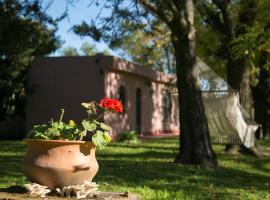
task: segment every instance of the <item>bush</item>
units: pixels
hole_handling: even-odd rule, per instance
[[[133,130],[134,131],[124,131],[119,134],[119,136],[118,140],[123,142],[136,143],[140,142],[140,140],[138,138],[138,134],[137,132]]]

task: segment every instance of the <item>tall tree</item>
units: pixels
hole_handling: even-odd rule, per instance
[[[268,57],[269,57],[269,53],[265,51],[262,51],[260,55],[259,66],[260,68],[258,76],[258,83],[254,86],[252,88],[254,101],[255,115],[255,120],[261,124],[262,126],[263,137],[268,138],[270,137],[270,63]],[[257,137],[261,137],[261,135],[257,135]]]
[[[209,131],[203,105],[198,76],[196,72],[196,56],[195,37],[193,0],[184,0],[176,1],[172,0],[166,1],[148,1],[146,0],[132,1],[132,4],[125,1],[113,0],[103,2],[102,7],[107,8],[112,8],[112,15],[102,20],[101,26],[94,22],[90,25],[84,22],[80,25],[74,27],[75,32],[83,36],[91,36],[97,40],[103,39],[108,42],[112,42],[119,39],[126,34],[118,26],[125,22],[134,23],[139,28],[146,28],[152,25],[153,19],[157,18],[167,25],[170,31],[170,35],[174,50],[176,61],[177,86],[179,94],[180,113],[180,142],[179,153],[175,160],[176,163],[193,164],[202,164],[214,166],[217,165],[216,156],[212,149],[209,135]]]
[[[270,5],[270,1],[264,0],[259,0],[258,13],[256,22],[256,26],[252,30],[251,36],[245,38],[251,38],[246,46],[253,47],[248,50],[252,52],[252,61],[253,71],[255,75],[257,74],[256,78],[252,85],[254,102],[255,114],[255,119],[258,123],[262,124],[263,136],[269,139],[270,135],[270,64],[269,60],[270,56],[270,18],[269,13]]]
[[[65,47],[62,51],[62,56],[79,56],[79,54],[76,48],[71,46],[67,46],[69,47]]]
[[[90,44],[87,42],[83,42],[85,43],[82,43],[80,48],[79,50],[76,48],[71,46],[65,47],[62,51],[62,56],[90,56],[94,55],[98,53],[101,53],[105,55],[110,55],[110,53],[108,49],[103,49],[105,50],[101,51],[97,48],[95,44]]]
[[[0,121],[15,115],[22,115],[24,111],[25,98],[27,90],[26,89],[27,73],[35,56],[45,55],[54,51],[59,45],[59,43],[55,33],[57,29],[56,22],[62,18],[54,19],[44,13],[41,8],[40,2],[36,0],[30,1],[8,0],[1,0],[0,3],[0,80],[0,88],[1,92],[0,97]]]
[[[88,42],[84,42],[81,46],[80,49],[83,53],[83,55],[88,56],[95,55],[98,51],[97,47],[95,46],[97,45],[86,43]]]
[[[214,35],[216,47],[211,49],[209,56],[216,56],[226,61],[227,63],[227,79],[229,84],[240,93],[240,102],[247,111],[251,114],[252,102],[250,84],[254,87],[254,91],[259,88],[255,86],[259,81],[255,79],[260,70],[264,68],[260,57],[269,51],[270,47],[270,37],[269,14],[270,2],[263,0],[239,0],[235,1],[221,0],[214,0],[210,1],[198,1],[196,5],[201,14],[201,16],[203,27],[211,27],[206,30],[212,33],[213,31],[217,34]],[[256,117],[259,123],[266,124],[260,118]],[[255,106],[255,114],[258,115],[257,107],[258,108],[262,106]],[[208,45],[204,45],[203,48],[207,49]],[[267,119],[267,116],[262,118]]]
[[[221,43],[219,50],[217,55],[223,59],[227,61],[227,80],[230,86],[235,90],[239,91],[240,95],[240,102],[247,111],[251,112],[252,104],[252,99],[249,78],[248,56],[249,52],[247,52],[240,57],[235,55],[233,50],[235,45],[234,41],[242,35],[246,34],[249,30],[249,28],[253,26],[256,18],[257,9],[258,5],[258,0],[240,0],[238,8],[236,5],[238,1],[220,0],[205,1],[207,0],[201,1],[197,4],[198,8],[201,12],[204,17],[206,23],[207,23],[218,33]],[[236,12],[238,14],[236,19],[234,18]],[[235,20],[238,23],[234,23]]]

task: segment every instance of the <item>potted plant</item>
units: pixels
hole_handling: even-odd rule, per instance
[[[95,151],[96,147],[102,149],[111,141],[111,137],[108,132],[112,129],[109,126],[99,121],[101,117],[110,112],[122,112],[122,106],[121,102],[115,99],[103,98],[98,105],[96,102],[82,103],[82,106],[87,110],[87,117],[77,124],[72,120],[65,124],[63,121],[64,110],[62,108],[60,117],[58,121],[51,120],[48,124],[35,125],[31,131],[29,132],[25,141],[28,148],[23,163],[23,172],[30,181],[47,186],[51,189],[62,188],[65,186],[83,183],[86,180],[91,181],[98,171],[98,164],[95,157]]]

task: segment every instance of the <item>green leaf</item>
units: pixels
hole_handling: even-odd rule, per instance
[[[103,132],[98,130],[92,137],[92,141],[99,149],[103,149],[107,144],[107,143],[103,135]]]
[[[86,129],[88,131],[92,131],[96,130],[97,126],[96,124],[92,122],[92,124],[90,121],[84,120],[83,119],[82,124],[85,130]]]
[[[34,138],[38,139],[38,138],[40,139],[44,137],[41,137],[41,134],[45,134],[43,133],[51,126],[47,125],[35,125],[34,127],[27,135],[28,138]]]
[[[35,139],[51,139],[42,133],[38,133],[38,132],[34,134],[32,138]]]
[[[104,132],[103,135],[103,136],[105,139],[108,144],[112,139],[109,133],[108,132]]]
[[[73,127],[70,127],[69,126],[65,127],[63,130],[59,130],[61,131],[61,138],[71,140],[75,140],[77,136],[77,134],[76,134],[79,130]]]
[[[48,138],[52,139],[56,139],[59,138],[61,134],[60,133],[60,132],[57,128],[53,127],[49,128],[44,132],[44,136],[45,134]]]
[[[78,133],[79,137],[79,140],[82,140],[84,136],[85,137],[87,133],[87,131],[83,131]]]
[[[107,131],[111,131],[112,130],[111,127],[110,127],[107,125],[103,123],[100,123],[100,128]]]
[[[47,125],[35,125],[33,130],[39,132],[44,132],[50,127]]]
[[[94,119],[94,123],[100,125],[101,123],[95,120]]]
[[[51,126],[57,129],[62,129],[67,125],[65,123],[61,122],[55,122],[51,124]]]

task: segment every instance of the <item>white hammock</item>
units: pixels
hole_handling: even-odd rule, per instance
[[[212,71],[210,67],[205,64],[199,57],[196,61],[198,75],[200,80],[204,106],[208,122],[211,137],[215,140],[212,142],[223,143],[242,144],[248,148],[253,147],[255,140],[255,132],[259,126],[248,114],[241,106],[239,103],[239,95],[220,77],[216,73]]]

